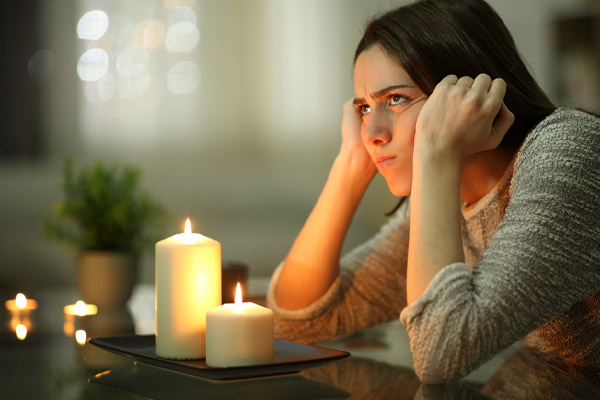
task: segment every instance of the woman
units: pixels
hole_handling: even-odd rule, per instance
[[[545,352],[556,353],[573,365],[599,368],[600,362],[600,244],[600,156],[600,119],[580,111],[556,108],[537,85],[520,58],[509,32],[497,14],[483,0],[424,0],[392,11],[370,22],[356,52],[354,71],[355,98],[344,105],[342,144],[321,195],[282,265],[275,271],[267,298],[276,315],[276,336],[310,343],[340,336],[399,317],[410,335],[415,371],[422,382],[435,383],[459,379],[519,339]],[[374,238],[341,258],[341,246],[352,218],[364,192],[377,170],[384,176],[393,195],[410,197]]]

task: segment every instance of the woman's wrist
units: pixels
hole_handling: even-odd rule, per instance
[[[362,195],[376,174],[377,170],[373,162],[364,149],[353,149],[346,147],[342,147],[334,162],[330,172],[330,177],[337,176],[345,185],[347,189],[358,194],[362,197]]]

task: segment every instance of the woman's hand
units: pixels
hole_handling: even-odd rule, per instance
[[[425,152],[429,155],[447,155],[460,161],[467,155],[496,148],[514,121],[514,116],[505,106],[503,100],[506,90],[506,83],[500,78],[492,80],[487,74],[480,74],[474,79],[467,77],[447,76],[438,84],[420,112],[416,125],[415,142],[415,153]]]
[[[340,154],[347,157],[347,160],[351,169],[362,175],[365,180],[369,181],[373,178],[377,171],[376,167],[372,160],[363,143],[361,136],[362,120],[359,112],[355,107],[353,103],[353,99],[349,99],[343,106],[343,114],[341,130],[342,132],[342,142]]]
[[[445,266],[455,262],[463,262],[464,258],[461,231],[460,200],[461,168],[464,157],[479,152],[496,148],[514,121],[514,116],[505,106],[503,100],[506,90],[506,83],[501,79],[492,80],[489,76],[482,74],[473,79],[468,77],[457,78],[453,75],[448,76],[439,83],[423,106],[417,119],[415,131],[410,211],[410,236],[407,266],[407,299],[408,305],[422,295],[435,275]]]

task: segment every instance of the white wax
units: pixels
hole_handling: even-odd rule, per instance
[[[271,310],[249,302],[238,304],[228,303],[208,312],[207,317],[206,350],[206,364],[211,367],[229,367],[268,364],[273,363],[274,351],[274,329],[273,314]]]
[[[221,305],[221,247],[219,242],[199,234],[191,233],[181,233],[156,243],[155,277],[156,281],[156,354],[160,357],[174,359],[196,359],[205,358],[206,312]]]

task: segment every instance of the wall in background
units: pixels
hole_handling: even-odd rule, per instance
[[[352,55],[366,18],[399,2],[383,0],[368,2],[353,0],[266,0],[188,1],[189,11],[172,8],[178,1],[90,1],[41,2],[41,50],[50,51],[36,56],[41,66],[53,63],[39,82],[41,130],[45,152],[40,158],[3,158],[0,162],[0,285],[28,287],[51,283],[60,284],[73,282],[74,255],[62,252],[55,244],[45,242],[40,233],[40,221],[51,213],[52,204],[60,198],[60,173],[64,156],[85,162],[104,160],[137,165],[144,171],[144,184],[180,221],[166,228],[168,232],[179,232],[187,215],[193,219],[195,230],[222,242],[224,259],[248,262],[252,275],[269,275],[283,257],[317,197],[339,145],[339,125],[342,103],[352,95]],[[542,88],[552,91],[552,25],[557,16],[584,7],[575,0],[490,1],[504,19]],[[385,220],[384,213],[396,204],[382,179],[378,177],[368,192],[351,229],[345,250],[367,239]],[[99,7],[108,15],[108,29],[101,39],[81,39],[76,26],[84,14]],[[142,280],[153,281],[153,260],[150,255],[143,261]],[[107,62],[95,51],[82,58],[92,48],[106,51]],[[98,81],[84,74],[101,74],[104,67],[106,71]]]

